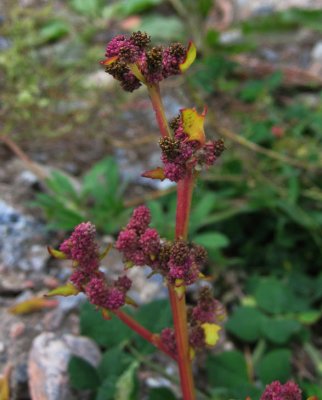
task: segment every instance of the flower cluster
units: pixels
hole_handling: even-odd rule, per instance
[[[302,400],[301,392],[302,393],[300,389],[297,384],[292,381],[288,381],[288,382],[282,385],[279,381],[275,381],[270,384],[266,386],[265,390],[260,399],[261,400]]]
[[[148,265],[152,268],[154,272],[162,274],[169,283],[179,287],[193,284],[200,276],[200,269],[205,264],[207,256],[204,247],[192,243],[189,244],[182,240],[177,240],[173,242],[167,241],[162,241],[157,231],[149,226],[151,218],[149,209],[143,205],[135,209],[129,222],[125,228],[120,232],[115,245],[116,249],[123,253],[124,259],[128,267],[135,265],[140,266]]]
[[[139,31],[132,33],[130,37],[123,35],[116,35],[107,45],[105,55],[106,59],[100,63],[105,66],[107,72],[120,82],[123,89],[131,92],[140,87],[141,82],[151,85],[159,82],[167,77],[181,73],[181,66],[185,63],[189,49],[179,43],[174,43],[165,48],[161,46],[150,47],[150,36]]]
[[[156,230],[148,227],[151,221],[151,217],[149,209],[145,206],[139,206],[134,211],[130,220],[125,229],[121,231],[115,245],[116,249],[123,253],[125,261],[127,262],[129,266],[135,265],[139,266],[150,265],[157,255],[160,249],[160,238]]]
[[[131,280],[125,276],[119,277],[115,282],[107,282],[104,275],[99,269],[99,265],[101,257],[98,250],[98,247],[95,241],[96,231],[95,226],[88,222],[80,224],[76,227],[70,237],[63,242],[60,246],[60,252],[68,259],[74,260],[74,270],[70,278],[70,280],[76,289],[85,293],[92,304],[111,310],[116,310],[125,304],[127,291],[131,288]]]
[[[199,351],[209,347],[215,346],[219,339],[219,332],[221,328],[219,324],[223,322],[226,316],[225,309],[219,301],[213,298],[211,291],[208,287],[203,287],[200,291],[197,304],[196,306],[188,310],[188,321],[189,325],[188,330],[189,335],[190,353],[193,358],[195,351]],[[175,355],[177,354],[177,349],[174,330],[171,328],[165,328],[161,333],[160,337],[163,344],[168,351]]]
[[[174,132],[174,136],[160,139],[159,143],[162,153],[162,157],[164,176],[170,180],[176,182],[184,178],[188,170],[194,169],[199,172],[204,166],[208,167],[214,164],[214,163],[224,150],[224,144],[222,139],[215,141],[210,141],[204,142],[203,135],[197,136],[195,138],[185,130],[185,126],[187,125],[185,113],[182,113],[171,122],[170,125]],[[204,115],[198,116],[197,114],[196,118],[204,117]]]

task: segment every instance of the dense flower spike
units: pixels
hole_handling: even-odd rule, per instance
[[[124,35],[116,35],[107,45],[105,54],[106,59],[100,63],[105,66],[106,72],[112,75],[115,79],[119,80],[124,90],[128,91],[132,91],[140,87],[141,82],[153,85],[170,76],[182,73],[193,61],[195,57],[195,48],[190,44],[187,48],[179,43],[172,43],[169,47],[165,48],[161,46],[149,47],[150,41],[150,36],[139,31],[133,33],[129,38]],[[139,75],[132,69],[134,65]],[[189,63],[187,65],[187,59],[189,59]]]
[[[301,394],[301,390],[295,382],[289,381],[283,385],[279,381],[275,381],[270,384],[266,386],[265,390],[260,399],[261,400],[301,400],[302,398]]]
[[[85,293],[92,304],[111,310],[116,310],[125,304],[127,291],[131,288],[131,280],[125,276],[120,277],[114,282],[107,282],[104,275],[99,269],[99,265],[101,257],[98,251],[98,247],[95,240],[96,232],[95,226],[88,221],[77,226],[71,236],[62,243],[59,250],[64,254],[66,258],[73,260],[74,270],[70,278],[70,280],[76,289]],[[136,241],[136,234],[133,230],[132,240],[130,235],[122,239],[125,246],[131,246],[131,241]]]
[[[160,248],[160,238],[156,230],[148,227],[151,220],[150,210],[144,206],[139,206],[134,210],[131,218],[125,229],[121,231],[116,242],[115,247],[123,253],[126,262],[130,262],[135,265],[139,266],[148,265],[154,260]]]

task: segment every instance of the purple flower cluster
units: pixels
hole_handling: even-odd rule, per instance
[[[162,343],[168,352],[169,352],[175,356],[177,356],[177,346],[176,342],[174,329],[168,327],[163,329],[160,335],[160,338]]]
[[[191,320],[194,324],[199,323],[215,323],[222,322],[226,316],[226,312],[222,304],[218,300],[214,299],[209,287],[204,287],[199,291],[198,301],[196,305],[191,312]]]
[[[160,238],[156,230],[148,227],[151,221],[151,217],[149,209],[144,206],[139,206],[134,211],[130,220],[125,229],[120,232],[115,247],[122,252],[126,261],[138,266],[149,265],[153,262],[160,249]]]
[[[131,286],[131,280],[125,276],[120,277],[114,282],[107,282],[103,273],[99,270],[100,256],[98,251],[98,247],[95,240],[96,232],[95,226],[88,222],[80,224],[76,227],[70,237],[63,242],[60,246],[60,251],[64,253],[67,258],[74,261],[74,270],[70,278],[70,280],[79,291],[83,291],[87,296],[90,302],[100,307],[106,308],[111,310],[115,310],[124,305],[126,298],[126,294]]]
[[[206,324],[218,324],[222,323],[225,319],[226,313],[225,309],[221,303],[213,297],[212,293],[209,287],[203,287],[199,293],[198,300],[196,306],[189,310],[188,319],[190,325],[189,334],[189,341],[191,346],[196,350],[200,350],[204,349],[207,345],[205,339],[205,332],[201,325]]]
[[[174,136],[160,139],[159,144],[162,152],[162,156],[161,158],[165,168],[163,169],[165,177],[172,181],[177,182],[185,177],[188,171],[192,169],[199,171],[205,166],[208,167],[214,164],[214,163],[224,150],[224,142],[220,139],[216,141],[209,141],[203,144],[196,140],[190,140],[189,135],[185,133],[181,116],[177,116],[170,124],[170,125],[174,132]]]
[[[105,55],[107,59],[101,63],[106,66],[106,72],[112,75],[115,79],[119,80],[124,90],[128,91],[132,91],[138,88],[141,84],[140,80],[131,71],[131,65],[135,64],[147,84],[155,84],[168,77],[180,73],[180,66],[185,60],[187,56],[187,48],[179,43],[174,43],[165,48],[158,46],[150,47],[150,37],[145,33],[139,31],[134,33],[129,37],[122,35],[118,35],[111,40],[107,45]]]
[[[266,386],[265,390],[260,399],[261,400],[302,400],[302,394],[301,390],[296,383],[292,381],[288,381],[288,382],[282,385],[279,381],[275,381],[270,384]]]
[[[135,265],[140,266],[148,265],[156,272],[162,274],[169,283],[175,285],[190,285],[197,281],[200,275],[200,270],[206,261],[207,256],[205,249],[201,246],[194,244],[188,244],[182,240],[178,240],[173,242],[165,241],[161,241],[159,234],[155,229],[149,227],[151,219],[150,212],[148,208],[144,206],[140,206],[135,209],[131,218],[127,225],[120,233],[114,246],[123,254],[125,262],[131,266]]]

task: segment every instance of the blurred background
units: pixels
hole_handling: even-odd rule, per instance
[[[79,297],[38,304],[8,314],[7,309],[22,301],[42,297],[43,293],[67,280],[70,273],[68,264],[51,260],[46,251],[47,243],[56,246],[80,222],[89,220],[96,224],[102,245],[113,241],[135,206],[146,202],[151,209],[154,225],[164,237],[173,238],[175,210],[175,187],[169,182],[152,182],[140,177],[142,172],[159,165],[158,130],[145,88],[126,94],[100,65],[108,41],[117,34],[141,30],[150,34],[154,44],[193,40],[198,48],[197,60],[185,75],[162,82],[161,88],[168,118],[176,116],[180,108],[196,106],[200,112],[207,103],[206,137],[225,140],[226,150],[217,165],[202,175],[195,192],[189,238],[207,247],[209,258],[206,274],[212,275],[215,295],[226,305],[229,316],[221,342],[212,354],[197,359],[199,399],[244,399],[248,394],[255,400],[265,385],[275,379],[283,381],[292,378],[299,382],[305,395],[322,396],[321,316],[322,312],[322,186],[321,182],[322,158],[322,0],[113,0],[0,0],[0,272],[0,368],[10,380],[12,399],[30,399],[30,388],[35,400],[42,389],[48,399],[69,400],[73,398],[120,399],[117,390],[127,375],[128,399],[174,399],[177,384],[168,375],[174,374],[172,363],[155,354],[115,321],[102,323],[99,315]],[[157,277],[146,282],[147,270],[130,271],[135,281],[133,295],[142,304],[155,299],[138,317],[156,331],[170,323],[171,319],[163,299],[166,293]],[[123,268],[117,253],[104,260],[105,273],[112,276]],[[122,360],[110,379],[105,379],[116,360]],[[196,287],[189,291],[190,301],[195,299]],[[160,365],[159,371],[153,370],[153,357]],[[70,384],[64,377],[68,368],[70,373]],[[50,388],[41,387],[47,381],[52,382]]]

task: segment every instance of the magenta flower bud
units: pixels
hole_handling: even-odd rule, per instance
[[[126,292],[131,288],[132,284],[132,280],[125,275],[121,277],[120,277],[116,280],[114,285],[121,290],[121,291]]]
[[[153,255],[157,254],[160,248],[160,238],[158,233],[155,229],[151,228],[147,228],[140,238],[139,242],[142,249],[145,254],[149,255]]]
[[[295,382],[289,381],[283,385],[279,381],[275,381],[270,384],[266,386],[265,390],[260,399],[261,400],[302,400],[302,391]]]
[[[93,277],[88,283],[85,288],[85,292],[90,302],[95,305],[104,307],[107,297],[109,289],[108,288],[104,280],[100,277]]]
[[[120,51],[123,47],[127,46],[129,42],[127,38],[123,35],[116,35],[107,45],[105,55],[108,58],[112,57],[117,56],[119,55]]]
[[[89,277],[87,273],[81,269],[78,268],[74,270],[74,271],[70,277],[69,280],[75,285],[78,290],[83,290],[83,286],[87,283]]]
[[[151,216],[150,211],[146,206],[142,205],[134,209],[134,210],[131,218],[127,226],[127,229],[134,229],[137,233],[142,234],[148,227],[151,221]]]
[[[163,329],[160,335],[160,340],[161,338],[162,343],[167,350],[169,352],[174,355],[177,355],[177,346],[175,337],[175,333],[173,329],[169,328],[164,328],[166,329]]]
[[[170,162],[171,163],[166,163],[164,166],[164,173],[167,178],[172,181],[177,182],[182,179],[183,179],[186,173],[186,170],[184,166],[179,164]]]
[[[115,245],[116,249],[121,250],[119,251],[126,250],[134,250],[137,248],[138,244],[138,237],[134,229],[128,229],[120,232],[117,240]]]
[[[202,349],[202,348],[206,347],[205,338],[205,334],[204,329],[203,329],[199,326],[195,326],[191,328],[189,332],[189,342],[192,347],[196,349]]]
[[[187,54],[187,50],[182,44],[178,43],[174,43],[164,50],[163,55],[163,73],[164,77],[168,77],[174,75],[180,74],[181,72],[179,67],[181,63],[183,63],[185,59]]]
[[[119,308],[125,304],[125,293],[117,287],[108,288],[108,290],[107,295],[104,301],[104,305],[107,309],[114,310],[118,309]]]

